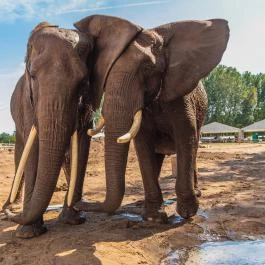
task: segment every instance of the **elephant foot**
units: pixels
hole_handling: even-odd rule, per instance
[[[77,211],[71,207],[72,208],[67,207],[66,206],[60,214],[59,217],[60,222],[67,224],[73,225],[77,225],[82,224],[86,221],[86,218],[83,212]]]
[[[161,209],[160,210],[154,211],[149,211],[145,210],[145,212],[143,214],[143,219],[147,221],[153,222],[155,223],[164,224],[168,223],[168,217],[165,211]]]
[[[199,202],[196,195],[194,194],[189,197],[185,197],[185,198],[177,196],[177,211],[180,216],[186,219],[187,219],[195,215],[196,215],[197,211],[199,207]]]
[[[43,234],[47,232],[47,230],[46,226],[44,226],[43,220],[42,220],[30,225],[19,225],[17,229],[16,228],[15,236],[18,238],[26,239],[36,237],[38,237]]]

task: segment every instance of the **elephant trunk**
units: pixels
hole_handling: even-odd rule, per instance
[[[112,128],[112,129],[107,126],[105,130],[106,135],[105,142],[105,158],[106,180],[106,196],[105,200],[103,204],[93,203],[88,203],[90,204],[80,202],[82,210],[89,211],[102,211],[111,213],[115,211],[121,204],[124,195],[125,189],[125,173],[127,161],[129,145],[130,140],[134,138],[138,132],[140,128],[142,116],[142,110],[138,110],[134,116],[133,123],[130,129],[127,133],[120,137],[122,131],[126,131],[128,124],[122,125],[118,131]],[[104,118],[101,116],[101,120],[96,129],[90,129],[88,132],[89,135],[93,135],[101,130],[104,125]]]
[[[105,144],[105,159],[106,181],[106,195],[105,200],[102,206],[103,211],[110,213],[115,211],[121,204],[125,191],[125,174],[129,147],[129,143],[121,144],[117,144],[117,139],[120,135],[120,133],[114,132],[109,131],[107,126],[105,130],[106,135]],[[129,131],[127,127],[125,131]]]
[[[76,209],[90,212],[91,211],[101,211],[109,213],[113,213],[121,204],[125,191],[125,174],[130,140],[136,135],[140,127],[144,99],[144,95],[141,84],[142,84],[138,79],[137,73],[128,70],[127,74],[121,75],[119,69],[122,68],[126,74],[125,66],[129,68],[127,59],[126,61],[119,60],[113,68],[106,85],[106,90],[104,98],[103,113],[105,124],[105,161],[106,183],[106,195],[103,203],[98,203],[78,202],[75,206]]]
[[[117,143],[117,138],[130,129],[130,125],[125,126],[122,128],[115,128],[115,131],[107,122],[105,129],[105,160],[106,182],[106,194],[105,199],[103,203],[97,202],[98,203],[78,202],[75,206],[76,209],[85,211],[90,212],[103,212],[112,213],[119,208],[122,202],[124,196],[125,190],[125,174],[129,147],[129,143],[121,144]]]
[[[118,131],[117,129],[114,131],[106,126],[105,130],[106,134],[105,145],[105,159],[106,181],[106,197],[104,202],[102,206],[103,211],[110,213],[114,212],[121,204],[124,196],[125,188],[125,174],[127,162],[129,146],[130,140],[135,137],[140,127],[142,111],[138,110],[134,116],[133,124],[126,122],[124,122],[118,126]],[[126,132],[122,137],[121,132]]]
[[[22,225],[29,225],[34,223],[39,220],[46,210],[48,206],[55,188],[63,161],[66,149],[70,142],[71,132],[72,132],[70,124],[72,118],[73,112],[61,111],[58,113],[54,113],[50,116],[39,115],[38,123],[39,153],[39,157],[37,175],[33,193],[29,203],[24,208],[22,213],[15,215],[9,215],[9,218],[13,221]]]

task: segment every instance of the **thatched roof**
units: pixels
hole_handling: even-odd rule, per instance
[[[201,132],[204,134],[210,134],[227,133],[237,133],[241,130],[238,128],[230,126],[221,123],[215,122],[213,122],[206,125],[202,126],[202,128]]]
[[[244,131],[247,132],[252,132],[265,131],[265,119],[260,121],[259,121],[247,126],[241,129]]]

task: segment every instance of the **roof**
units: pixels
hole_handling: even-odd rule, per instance
[[[265,119],[260,121],[259,121],[247,126],[241,129],[244,130],[246,132],[250,132],[265,131]]]
[[[216,122],[213,122],[206,125],[202,126],[201,132],[204,134],[210,133],[214,134],[215,133],[237,133],[241,130],[238,128],[234,127],[220,123]]]

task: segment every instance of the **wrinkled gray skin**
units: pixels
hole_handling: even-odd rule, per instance
[[[145,216],[152,218],[160,218],[160,208],[163,200],[158,179],[165,154],[177,153],[178,175],[176,181],[177,211],[183,218],[188,218],[196,214],[199,205],[195,190],[197,184],[196,165],[196,158],[200,129],[205,116],[207,105],[207,98],[204,88],[199,81],[213,69],[220,61],[227,44],[229,36],[227,21],[219,19],[204,21],[188,21],[172,23],[148,30],[143,29],[125,20],[112,17],[95,15],[86,18],[74,24],[79,30],[93,36],[96,53],[94,63],[91,84],[98,102],[105,90],[103,113],[105,121],[105,147],[106,195],[104,203],[97,203],[79,202],[75,207],[80,210],[89,211],[102,211],[112,213],[120,206],[124,195],[125,187],[125,174],[129,144],[120,144],[116,142],[117,138],[128,132],[132,124],[134,114],[141,108],[143,112],[143,119],[140,130],[135,139],[135,145],[143,179],[145,194]]]
[[[61,167],[63,163],[69,184],[69,155],[65,155],[69,149],[71,137],[74,131],[78,128],[79,148],[79,164],[84,166],[79,167],[77,184],[73,204],[81,199],[84,176],[89,149],[90,139],[86,133],[91,118],[89,92],[86,84],[89,73],[86,64],[86,59],[92,48],[92,43],[88,36],[79,32],[57,28],[46,23],[40,23],[33,31],[29,39],[26,60],[26,69],[24,74],[18,82],[11,99],[11,111],[16,127],[15,165],[17,169],[29,132],[33,125],[37,128],[38,133],[29,156],[24,173],[25,189],[23,212],[9,218],[20,225],[16,232],[17,236],[23,238],[38,236],[47,230],[43,223],[43,215],[50,201],[56,185]],[[60,217],[63,222],[71,224],[78,224],[84,222],[84,217],[71,207],[67,208],[66,201]],[[3,208],[9,207],[9,198]]]

